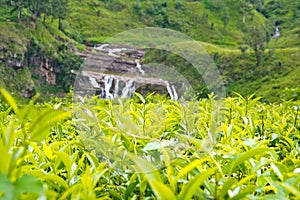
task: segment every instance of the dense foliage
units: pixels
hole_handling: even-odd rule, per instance
[[[160,96],[149,95],[145,98],[138,94],[127,100],[107,100],[95,98],[85,99],[72,103],[71,96],[66,99],[53,99],[50,103],[38,104],[33,102],[26,106],[18,107],[11,96],[6,91],[0,90],[5,100],[1,102],[0,123],[0,198],[5,199],[36,199],[44,195],[48,199],[220,199],[300,199],[300,184],[299,139],[300,127],[299,106],[300,102],[283,101],[279,104],[268,104],[260,103],[258,98],[238,96],[225,98],[226,106],[224,118],[216,122],[214,109],[220,100],[213,97],[196,101],[172,101]]]
[[[0,5],[5,7],[7,9],[12,13],[16,13],[17,21],[21,24],[23,20],[30,21],[32,22],[32,27],[35,31],[37,27],[38,18],[39,20],[43,15],[43,20],[45,21],[47,17],[51,16],[52,18],[57,19],[59,20],[58,27],[60,30],[61,26],[61,20],[66,16],[68,12],[67,8],[68,0],[33,0],[1,0]]]

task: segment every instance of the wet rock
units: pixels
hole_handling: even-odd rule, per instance
[[[103,98],[109,99],[115,97],[120,97],[131,96],[134,91],[137,91],[143,94],[146,94],[150,92],[155,92],[163,94],[169,93],[170,97],[174,99],[179,99],[174,85],[158,77],[155,77],[154,74],[148,73],[147,69],[144,69],[141,61],[146,52],[141,49],[139,49],[128,46],[122,46],[107,44],[97,44],[92,47],[88,47],[86,52],[76,53],[80,56],[85,59],[84,65],[81,72],[80,76],[78,76],[75,85],[75,93],[82,96],[87,95],[98,95]]]

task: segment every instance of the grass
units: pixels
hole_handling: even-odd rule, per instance
[[[224,48],[212,44],[200,42],[200,44],[204,50],[206,50],[217,66],[223,78],[222,79],[225,84],[225,88],[228,95],[232,95],[233,91],[241,93],[243,95],[247,96],[254,93],[259,96],[263,97],[264,101],[272,102],[281,100],[281,94],[284,89],[298,87],[300,83],[299,76],[300,71],[298,59],[300,55],[300,48],[270,49],[265,50],[262,63],[257,68],[255,56],[253,50],[249,49],[244,53],[240,50],[235,48]],[[185,77],[193,87],[203,90],[205,84],[200,81],[193,81],[199,79],[201,75],[195,71],[194,67],[181,58],[174,54],[160,51],[151,51],[150,53],[146,54],[145,63],[161,63],[172,68],[171,66],[175,66],[177,71]]]
[[[6,90],[10,91],[14,98],[18,99],[19,103],[26,103],[28,99],[24,98],[24,95],[32,93],[34,93],[35,87],[34,88],[34,83],[32,80],[31,73],[28,68],[21,69],[17,70],[15,70],[10,67],[4,66],[4,65],[0,63],[0,78],[1,76],[0,86],[1,88],[5,88]]]
[[[224,73],[229,79],[238,76],[236,80],[231,81],[227,86],[229,91],[238,91],[244,95],[249,95],[252,93],[254,93],[268,101],[276,101],[280,100],[281,92],[285,87],[290,88],[296,87],[300,84],[299,75],[300,74],[298,58],[300,56],[300,52],[299,48],[293,48],[289,49],[280,49],[270,50],[265,52],[265,61],[258,67],[255,66],[255,61],[253,53],[248,53],[245,55],[238,54],[234,55],[234,53],[228,54],[221,58],[222,61],[226,60],[226,56],[230,56],[226,62],[220,65],[231,65],[231,67],[227,67],[224,72]]]

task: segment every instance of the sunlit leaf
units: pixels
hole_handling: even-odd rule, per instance
[[[299,188],[297,188],[291,185],[289,185],[285,183],[278,182],[278,184],[290,193],[294,195],[297,199],[300,199],[300,193]]]
[[[178,199],[183,200],[188,199],[192,199],[192,198],[199,188],[202,183],[213,174],[215,173],[215,169],[209,169],[204,172],[199,174],[196,176],[185,185],[179,195]]]
[[[231,162],[227,166],[226,170],[228,174],[231,174],[233,169],[239,165],[240,164],[252,157],[259,155],[259,154],[269,150],[268,148],[264,148],[260,147],[262,148],[255,148],[241,154],[235,159]]]
[[[161,182],[159,181],[152,180],[150,181],[149,182],[153,190],[156,195],[157,199],[166,200],[172,199],[176,199],[176,197],[169,187]]]
[[[0,92],[6,100],[8,104],[12,107],[17,116],[20,117],[19,115],[20,113],[18,106],[16,102],[9,92],[8,93],[5,89],[1,88],[0,87]]]

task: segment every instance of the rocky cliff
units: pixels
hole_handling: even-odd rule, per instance
[[[128,46],[123,46],[108,44],[98,44],[93,47],[89,47],[86,52],[77,54],[85,59],[84,64],[81,70],[78,74],[74,89],[75,94],[80,95],[92,95],[96,94],[100,97],[109,99],[119,97],[124,97],[131,96],[134,91],[137,91],[143,94],[146,94],[150,92],[154,92],[162,94],[169,94],[174,99],[178,99],[178,95],[182,94],[183,90],[178,91],[175,87],[179,83],[172,82],[170,83],[151,71],[148,65],[143,65],[142,60],[145,54],[145,50],[135,48]]]

